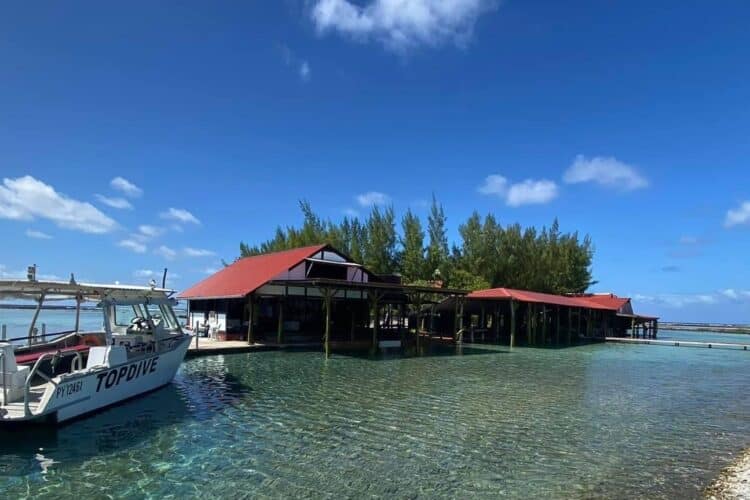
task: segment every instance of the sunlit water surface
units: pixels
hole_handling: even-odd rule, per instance
[[[336,356],[326,362],[319,352],[270,352],[208,357],[186,361],[173,384],[154,393],[54,430],[0,432],[0,490],[5,498],[27,497],[46,498],[119,496],[144,497],[257,497],[523,497],[570,498],[615,497],[682,498],[699,497],[704,486],[750,442],[750,398],[745,397],[750,374],[750,352],[725,350],[612,344],[563,349],[516,349],[512,354],[497,346],[464,347],[461,353],[453,349],[418,358]]]

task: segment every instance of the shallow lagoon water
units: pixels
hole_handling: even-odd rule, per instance
[[[750,376],[750,353],[742,351],[611,344],[562,349],[516,349],[511,353],[498,346],[446,348],[422,357],[381,356],[376,358],[338,355],[327,361],[317,352],[269,352],[200,358],[186,361],[172,386],[52,431],[0,433],[0,488],[6,497],[192,496],[257,497],[524,497],[571,498],[614,497],[682,498],[699,497],[703,488],[750,442],[750,400],[743,395]]]

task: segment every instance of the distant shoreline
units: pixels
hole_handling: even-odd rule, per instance
[[[701,323],[689,323],[669,322],[659,323],[659,330],[698,332],[730,333],[737,334],[750,334],[750,325],[744,325],[721,324]]]

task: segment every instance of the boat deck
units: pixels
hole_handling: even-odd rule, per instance
[[[7,412],[4,417],[0,417],[0,419],[22,419],[25,415],[23,398],[19,401],[13,402],[0,406],[0,408]],[[29,408],[32,413],[35,413],[38,409],[42,398],[46,390],[46,385],[40,385],[42,386],[31,387],[29,394]]]

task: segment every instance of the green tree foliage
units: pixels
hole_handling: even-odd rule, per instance
[[[447,220],[442,205],[438,204],[435,196],[433,193],[431,207],[428,219],[428,228],[429,242],[427,250],[427,271],[431,277],[437,271],[445,272],[446,265],[448,260],[448,245],[446,224]]]
[[[425,235],[419,218],[409,209],[402,219],[402,235],[400,240],[402,251],[400,255],[401,270],[405,281],[411,283],[424,278],[426,270],[424,239]]]
[[[460,241],[449,250],[444,209],[433,196],[426,236],[419,218],[410,209],[402,218],[400,236],[397,232],[393,207],[374,207],[365,219],[345,217],[339,224],[321,219],[306,201],[299,202],[304,219],[301,227],[278,227],[273,238],[256,246],[240,243],[240,257],[322,243],[329,243],[375,273],[382,274],[401,273],[405,283],[426,283],[435,278],[436,269],[446,286],[471,290],[492,287],[507,287],[551,293],[582,293],[593,283],[591,270],[594,248],[589,236],[580,237],[577,232],[562,233],[556,218],[550,226],[539,229],[512,224],[504,227],[490,214],[482,218],[476,211],[459,227]]]

